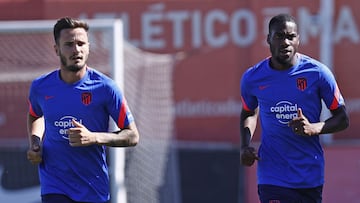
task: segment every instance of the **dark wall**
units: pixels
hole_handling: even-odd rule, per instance
[[[240,167],[239,156],[239,150],[222,150],[186,149],[179,149],[178,153],[179,161],[179,169],[181,180],[181,197],[183,203],[233,203],[244,202],[243,193],[244,195],[243,174],[242,167]]]

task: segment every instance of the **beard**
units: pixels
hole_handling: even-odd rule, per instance
[[[271,49],[272,56],[275,61],[279,64],[285,67],[291,67],[293,65],[295,54],[297,52],[293,52],[289,54],[282,54],[279,50]]]
[[[282,65],[291,65],[292,60],[291,59],[293,58],[287,58],[279,57],[279,56],[275,58],[278,63]]]
[[[60,54],[60,60],[63,67],[65,67],[65,69],[71,72],[77,72],[81,70],[81,69],[85,67],[85,63],[81,64],[79,64],[67,65],[67,61],[66,57]]]

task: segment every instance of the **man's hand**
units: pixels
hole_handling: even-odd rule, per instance
[[[75,120],[72,120],[72,122],[75,127],[68,129],[69,143],[72,146],[88,146],[96,143],[96,139],[95,134],[91,132],[83,125]]]
[[[31,140],[31,144],[30,148],[27,152],[27,159],[33,164],[38,164],[42,162],[42,152],[40,144],[40,138],[35,135],[32,135]]]
[[[260,159],[257,154],[255,148],[247,146],[248,147],[242,147],[241,152],[241,164],[247,166],[252,166],[254,164],[255,160],[260,160]]]
[[[293,131],[296,134],[304,136],[308,136],[317,135],[320,133],[323,126],[323,123],[319,123],[313,124],[309,122],[307,118],[303,115],[301,108],[299,108],[297,112],[297,117],[290,121],[288,125]]]

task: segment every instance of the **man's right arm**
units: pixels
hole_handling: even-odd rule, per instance
[[[258,113],[258,108],[253,111],[248,111],[244,109],[243,108],[240,117],[240,126],[241,146],[241,163],[246,166],[250,166],[253,164],[255,160],[259,160],[259,158],[257,155],[255,148],[249,146],[250,144],[251,139],[255,131],[257,123]]]
[[[29,149],[27,153],[27,157],[30,162],[34,164],[38,164],[42,161],[41,154],[41,145],[42,139],[44,132],[45,127],[44,126],[44,118],[42,117],[33,117],[33,116],[29,114],[28,116],[27,123],[27,127],[29,142]]]
[[[253,111],[248,111],[244,109],[242,109],[240,119],[240,124],[241,142],[242,142],[241,145],[242,147],[249,146],[250,141],[255,131],[257,123],[258,112],[258,108]]]
[[[28,113],[27,128],[29,129],[27,129],[29,137],[30,145],[32,144],[32,139],[33,135],[37,136],[41,140],[44,133],[45,128],[44,125],[44,118],[42,117],[35,117],[29,114]]]

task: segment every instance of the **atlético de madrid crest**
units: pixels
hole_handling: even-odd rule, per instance
[[[88,105],[91,103],[92,99],[92,94],[89,92],[85,92],[81,94],[81,99],[83,104],[87,106]]]
[[[298,89],[301,91],[304,91],[307,87],[307,82],[306,78],[297,78],[297,84],[296,84]]]

